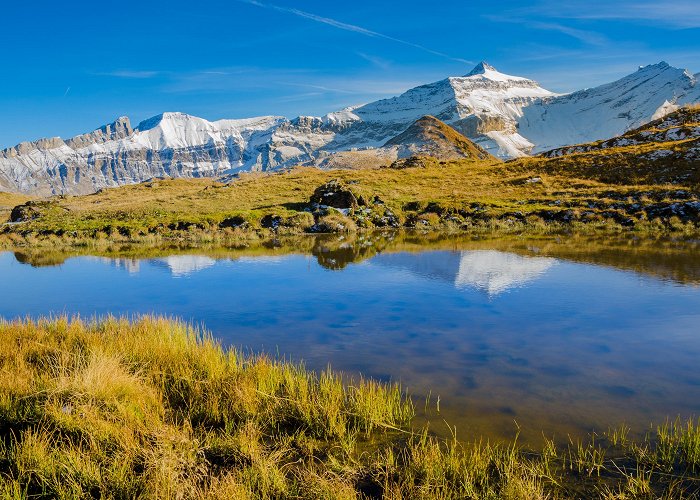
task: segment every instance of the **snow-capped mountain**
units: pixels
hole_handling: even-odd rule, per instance
[[[40,195],[89,193],[104,188],[139,182],[159,176],[180,177],[220,176],[243,170],[266,170],[301,164],[336,165],[344,159],[341,153],[334,161],[325,161],[342,152],[380,147],[403,132],[423,116],[432,115],[445,122],[497,157],[511,158],[576,143],[588,142],[621,134],[687,103],[700,101],[698,76],[664,63],[648,66],[616,82],[562,96],[542,88],[533,80],[501,73],[487,63],[480,63],[468,74],[413,88],[399,96],[349,108],[320,117],[302,116],[291,120],[275,116],[236,120],[209,121],[181,113],[165,113],[144,121],[133,129],[126,116],[93,132],[65,140],[54,138],[25,143],[0,151],[0,190],[16,191]]]
[[[700,102],[700,88],[697,75],[693,75],[686,70],[673,67],[664,62],[658,64],[641,67],[634,73],[615,82],[557,97],[544,99],[526,108],[518,123],[518,129],[521,135],[527,138],[534,146],[531,152],[536,153],[568,145],[590,142],[617,136],[677,109],[681,105]]]
[[[154,177],[191,177],[214,176],[247,165],[266,164],[271,132],[286,119],[278,117],[267,117],[239,120],[224,120],[213,122],[180,113],[165,113],[142,122],[133,130],[126,116],[93,132],[65,141],[58,138],[46,139],[31,143],[24,143],[0,152],[0,185],[4,184],[12,190],[43,195],[52,194],[80,194],[93,192],[101,188],[141,182]]]
[[[338,113],[332,113],[323,118],[324,123],[343,127],[342,132],[327,148],[376,147],[403,131],[415,121],[426,115],[432,115],[453,127],[495,155],[503,157],[517,156],[521,154],[519,146],[523,141],[516,130],[516,124],[524,107],[546,97],[557,95],[542,88],[535,82],[525,78],[503,74],[483,61],[464,77],[451,77],[438,82],[414,88],[397,97],[382,100],[359,107],[348,108]]]

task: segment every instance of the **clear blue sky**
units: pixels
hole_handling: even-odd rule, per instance
[[[167,1],[108,1],[38,2],[6,2],[3,6],[3,27],[0,31],[0,147],[46,136],[67,137],[94,129],[121,115],[129,115],[133,123],[164,111],[181,111],[211,119],[277,114],[292,117],[301,114],[318,114],[396,94],[415,85],[468,72],[475,63],[485,59],[503,72],[535,78],[551,90],[565,92],[610,81],[634,71],[638,65],[663,61],[700,72],[700,0],[541,0],[537,2],[449,0],[427,2],[412,0],[398,2],[357,0],[348,2],[285,0]]]

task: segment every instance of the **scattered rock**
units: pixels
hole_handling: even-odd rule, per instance
[[[248,223],[243,217],[239,216],[235,216],[224,219],[219,225],[220,228],[244,228],[248,227]]]
[[[389,168],[396,169],[421,168],[427,168],[428,164],[425,158],[420,156],[413,156],[406,158],[398,159],[389,165]]]
[[[332,214],[322,217],[312,226],[307,229],[308,232],[313,233],[333,233],[352,232],[356,230],[357,228],[356,224],[350,219],[338,213]]]
[[[260,223],[263,228],[274,229],[278,228],[281,224],[283,220],[281,216],[277,215],[268,214],[261,219]]]
[[[380,227],[388,227],[397,228],[401,226],[400,222],[398,218],[391,210],[387,208],[382,215],[379,214],[373,217],[372,222],[375,226]]]
[[[41,208],[49,206],[49,202],[36,202],[30,201],[22,205],[19,205],[13,208],[10,215],[10,222],[16,223],[19,222],[26,222],[37,219],[41,216]]]

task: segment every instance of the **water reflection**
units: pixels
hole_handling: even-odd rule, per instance
[[[439,279],[454,284],[456,288],[472,288],[486,292],[490,296],[495,296],[513,288],[524,286],[541,276],[556,263],[556,259],[541,257],[524,257],[513,253],[498,251],[477,250],[473,251],[429,253],[387,253],[377,255],[370,260],[373,264],[406,270],[429,279]],[[152,265],[168,269],[173,277],[185,277],[212,267],[218,262],[213,258],[203,255],[173,255],[162,258],[147,259]],[[338,256],[343,252],[351,252],[350,247],[343,247],[338,251],[319,253],[319,265],[328,269],[341,270],[351,263],[362,260],[352,251],[353,257],[345,260]],[[132,275],[140,272],[140,260],[135,258],[98,258],[113,265],[119,269],[124,269]],[[237,259],[242,262],[265,263],[280,262],[282,257],[258,256]]]
[[[173,255],[158,259],[153,259],[151,262],[155,264],[167,267],[174,277],[182,277],[211,267],[216,264],[216,260],[210,257],[202,255]]]
[[[178,316],[205,326],[225,343],[304,360],[313,369],[334,368],[379,378],[401,380],[420,399],[430,392],[441,396],[441,413],[432,417],[438,428],[444,419],[459,427],[461,435],[513,436],[516,420],[523,430],[522,439],[537,439],[543,430],[563,437],[626,422],[641,430],[667,416],[700,414],[700,378],[697,374],[697,360],[700,355],[700,261],[697,243],[526,239],[484,241],[437,239],[429,241],[385,235],[375,238],[313,238],[233,249],[164,247],[154,248],[114,247],[97,256],[23,249],[0,255],[0,316],[7,318],[63,313],[84,315],[154,313]]]

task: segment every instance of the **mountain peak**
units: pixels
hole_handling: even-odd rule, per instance
[[[474,80],[487,80],[497,82],[502,82],[525,81],[531,83],[533,81],[526,78],[502,73],[496,69],[496,68],[485,61],[482,61],[474,67],[470,72],[462,77]]]
[[[499,72],[496,68],[485,61],[480,61],[468,74],[464,75],[467,77],[471,76],[484,75],[488,72]]]
[[[195,118],[182,112],[165,112],[142,121],[136,128],[140,131],[146,131],[158,127],[162,123],[184,121]]]
[[[640,65],[638,69],[640,71],[659,70],[663,70],[668,68],[671,66],[665,61],[660,61],[659,63],[644,65]]]

